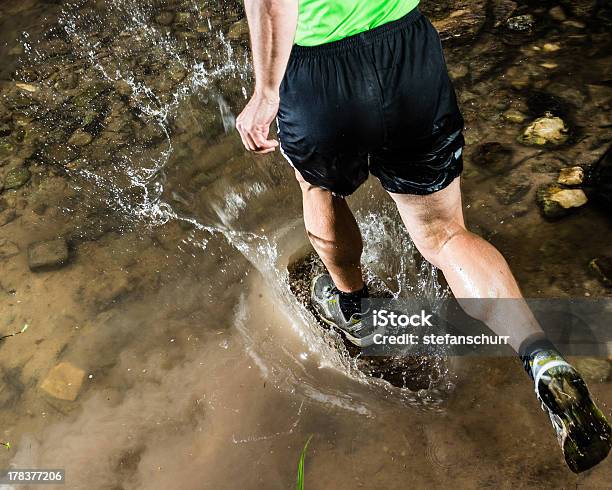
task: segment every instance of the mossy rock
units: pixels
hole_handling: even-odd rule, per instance
[[[22,186],[28,182],[31,176],[30,171],[25,167],[18,167],[20,168],[15,168],[9,171],[6,176],[4,181],[4,185],[5,189],[16,189]]]

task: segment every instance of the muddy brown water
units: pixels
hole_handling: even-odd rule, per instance
[[[291,290],[300,282],[287,269],[309,251],[302,228],[299,189],[281,155],[258,158],[245,154],[231,126],[253,84],[239,2],[134,1],[48,2],[0,2],[0,159],[0,183],[13,168],[28,168],[31,178],[20,187],[0,192],[0,238],[12,243],[0,260],[0,334],[27,331],[0,342],[0,438],[12,447],[0,450],[0,468],[66,468],[66,488],[185,489],[292,488],[299,454],[311,434],[305,474],[308,488],[609,488],[612,476],[610,461],[578,477],[565,467],[551,427],[517,358],[440,358],[400,388],[369,372],[334,333],[323,329]],[[467,224],[502,250],[528,297],[611,297],[611,291],[588,272],[589,260],[610,253],[610,214],[590,202],[558,221],[544,220],[534,200],[538,186],[554,182],[563,166],[591,166],[610,144],[611,69],[609,29],[612,13],[603,2],[520,2],[467,0],[423,3],[443,35],[448,62],[466,120],[466,168],[462,179]],[[420,259],[377,181],[371,180],[350,199],[366,241],[364,263],[395,294],[440,300],[449,294],[435,271]],[[563,146],[527,147],[516,140],[527,124],[548,111],[565,119],[570,139]],[[28,244],[61,237],[69,244],[70,260],[60,269],[35,273],[28,270]],[[76,400],[61,400],[41,388],[53,368],[64,361],[84,372]],[[605,358],[588,382],[603,411],[611,418],[612,386]],[[534,23],[525,30],[509,29],[506,18],[531,14]],[[509,108],[526,117],[521,124],[507,118]]]

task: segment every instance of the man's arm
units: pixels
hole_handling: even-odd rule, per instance
[[[296,30],[298,13],[298,0],[245,0],[245,8],[249,25],[255,77],[255,90],[250,100],[236,121],[236,127],[246,148],[257,153],[268,153],[274,150],[279,143],[274,140],[268,140],[269,129],[278,111],[279,99],[279,88],[286,69]]]

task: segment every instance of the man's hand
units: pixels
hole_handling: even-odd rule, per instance
[[[236,120],[236,127],[240,135],[245,148],[258,154],[264,154],[272,152],[279,145],[278,141],[268,138],[270,126],[277,114],[279,106],[279,99],[277,95],[266,95],[256,91],[253,95],[248,103]]]

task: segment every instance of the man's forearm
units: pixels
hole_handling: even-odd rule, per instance
[[[271,97],[277,97],[281,81],[284,75],[294,38],[297,25],[298,9],[298,0],[245,0],[245,8],[249,25],[255,76],[255,92]]]

